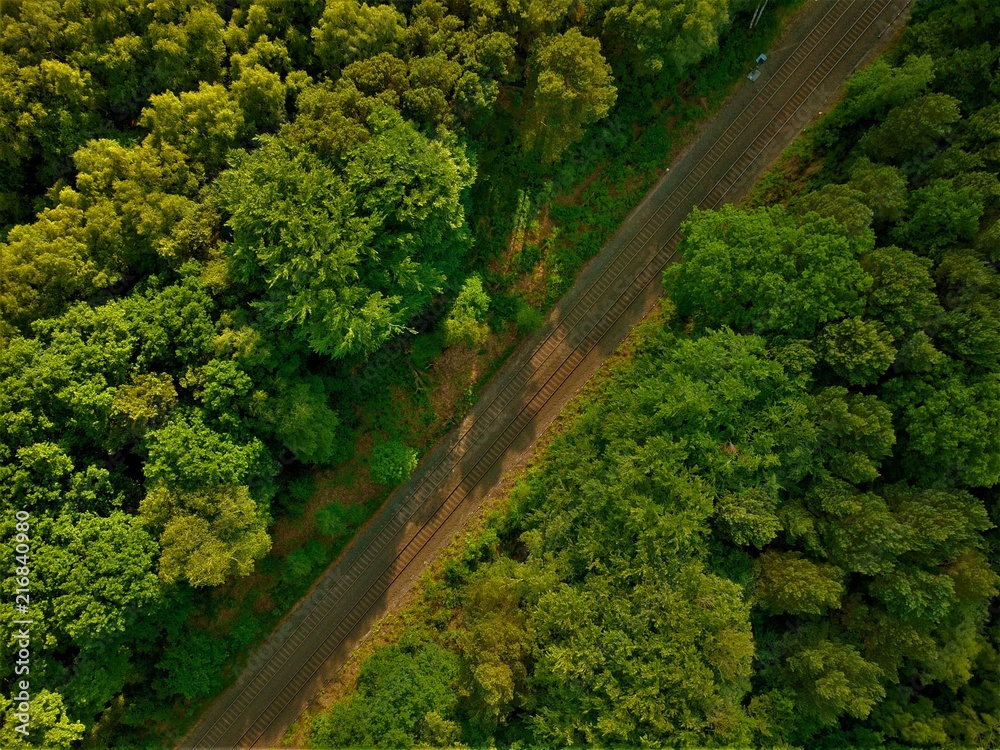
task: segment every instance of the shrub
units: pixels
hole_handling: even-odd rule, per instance
[[[274,510],[281,514],[286,514],[292,518],[300,518],[306,504],[315,492],[316,487],[312,476],[304,475],[288,483],[284,491],[279,494],[274,503]]]
[[[430,333],[426,333],[419,335],[414,338],[410,352],[410,361],[417,370],[425,370],[431,362],[442,353],[443,337],[442,333],[435,331]]]
[[[319,541],[314,539],[303,546],[293,551],[285,558],[281,577],[284,583],[293,585],[311,580],[316,570],[325,562],[326,556],[325,546]]]
[[[472,347],[478,347],[484,344],[489,334],[489,328],[485,321],[489,306],[490,300],[483,287],[481,278],[476,274],[467,278],[453,305],[450,313],[444,323],[445,340],[448,345],[463,343]]]
[[[392,439],[376,445],[370,461],[370,469],[372,478],[379,483],[393,486],[404,482],[417,466],[417,452],[397,439]]]
[[[320,533],[333,537],[342,536],[358,526],[366,517],[365,505],[359,504],[344,505],[340,503],[332,503],[318,510],[316,514],[316,522]]]
[[[523,334],[531,333],[539,328],[544,321],[544,314],[537,309],[521,299],[517,299],[515,314],[515,322],[519,331]]]

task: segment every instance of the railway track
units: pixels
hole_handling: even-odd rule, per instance
[[[839,84],[863,59],[910,0],[822,0],[800,42],[789,46],[784,58],[772,59],[764,75],[734,98],[721,117],[640,206],[550,316],[545,326],[506,364],[484,392],[469,418],[426,457],[414,477],[395,493],[373,524],[258,652],[235,683],[221,695],[182,742],[184,748],[271,747],[341,665],[383,610],[388,594],[411,583],[421,565],[494,485],[506,456],[515,450],[527,450],[536,435],[595,369],[656,296],[660,274],[675,258],[680,224],[692,206],[715,207],[739,194],[743,183],[755,176],[776,151],[780,151],[815,113],[815,94],[832,80]]]

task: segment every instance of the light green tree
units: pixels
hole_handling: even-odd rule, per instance
[[[490,300],[483,288],[481,278],[477,275],[472,275],[466,279],[452,306],[450,313],[443,323],[447,344],[462,343],[472,347],[478,347],[484,344],[489,335],[489,327],[485,322]]]
[[[18,750],[43,747],[48,748],[71,748],[83,738],[86,728],[82,722],[70,720],[62,695],[44,688],[32,696],[28,737],[15,730],[20,723],[16,713],[16,702],[0,695],[0,712],[3,716],[3,723],[0,727],[0,744],[11,750]]]
[[[610,58],[628,66],[630,71],[648,75],[664,69],[682,70],[696,63],[717,47],[719,33],[729,22],[729,3],[698,0],[628,0],[620,3],[596,3],[593,9],[588,9],[591,14],[598,15],[603,11],[603,26],[602,35]]]
[[[408,479],[417,465],[417,452],[396,438],[375,444],[370,461],[370,467],[372,478],[378,483],[393,486],[400,484]]]
[[[317,25],[312,32],[316,54],[327,71],[335,76],[345,67],[354,61],[368,58],[380,53],[394,54],[398,51],[407,19],[390,4],[373,5],[355,0],[327,0],[325,9]]]
[[[150,131],[145,142],[156,149],[167,143],[183,153],[195,170],[205,177],[213,176],[224,164],[228,150],[234,146],[244,130],[244,112],[232,94],[222,85],[202,82],[196,91],[185,91],[179,95],[169,92],[151,97],[149,106],[143,110],[140,123]]]
[[[171,489],[160,484],[150,490],[140,504],[139,513],[145,526],[158,536],[161,552],[159,560],[159,578],[166,583],[184,580],[196,587],[220,585],[228,576],[244,576],[251,572],[255,563],[270,549],[271,541],[267,531],[268,516],[251,497],[245,486],[222,486],[191,490]]]

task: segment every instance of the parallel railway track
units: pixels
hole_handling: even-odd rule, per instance
[[[694,204],[709,209],[726,201],[771,147],[789,142],[798,129],[787,126],[831,75],[846,75],[872,47],[872,32],[907,6],[910,0],[826,0],[805,39],[783,60],[771,60],[770,74],[759,78],[752,93],[733,102],[743,109],[717,134],[704,154],[686,156],[668,177],[676,187],[644,217],[624,228],[557,308],[540,334],[500,371],[466,421],[426,458],[414,478],[400,489],[353,548],[269,641],[236,682],[210,708],[180,746],[194,748],[270,746],[313,697],[321,683],[341,665],[352,642],[362,635],[394,584],[413,572],[411,568],[471,495],[484,495],[482,484],[543,410],[552,411],[572,395],[570,384],[587,374],[582,366],[591,359],[611,330],[631,321],[637,302],[653,293],[662,270],[675,259],[680,223]]]

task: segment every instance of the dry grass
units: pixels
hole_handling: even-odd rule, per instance
[[[491,334],[483,347],[478,350],[462,344],[451,345],[431,365],[428,386],[428,398],[435,419],[434,424],[440,434],[440,426],[449,423],[455,416],[460,403],[480,385],[484,374],[490,371],[491,365],[508,350],[515,341],[517,334],[513,326],[509,326],[504,332]]]
[[[528,272],[520,276],[511,288],[515,292],[524,298],[527,303],[539,309],[543,306],[547,298],[548,280],[550,269],[543,258]]]
[[[513,232],[503,253],[499,256],[487,261],[487,266],[492,273],[505,276],[512,273],[516,260],[526,245],[538,245],[552,234],[555,225],[549,215],[550,206],[546,203],[531,221],[527,229]]]

